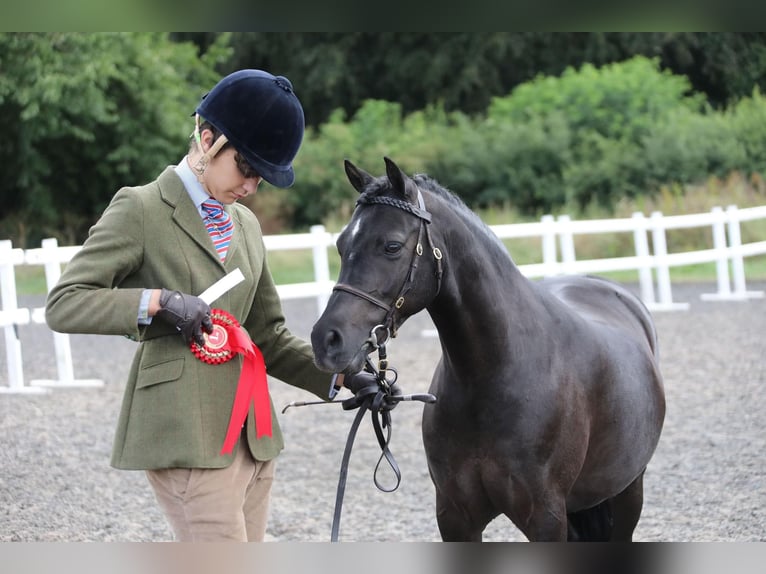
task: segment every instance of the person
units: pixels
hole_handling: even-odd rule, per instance
[[[46,321],[53,331],[127,336],[139,343],[126,382],[110,463],[117,469],[143,470],[177,541],[264,540],[276,457],[285,445],[266,385],[265,373],[327,400],[330,375],[316,368],[310,344],[289,331],[268,265],[261,230],[255,214],[236,200],[255,193],[262,180],[280,188],[292,186],[295,176],[292,164],[301,144],[304,131],[304,112],[289,80],[262,70],[244,69],[223,77],[197,105],[189,153],[175,166],[166,167],[153,182],[136,187],[124,187],[117,192],[46,299]],[[235,269],[245,278],[210,304],[197,295]],[[221,339],[237,339],[221,351]]]

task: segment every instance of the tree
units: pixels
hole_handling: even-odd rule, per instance
[[[565,69],[589,63],[596,67],[627,60],[637,55],[659,59],[661,67],[675,74],[688,76],[694,90],[705,94],[711,104],[717,109],[751,94],[754,85],[766,93],[766,33],[681,33],[671,32],[625,33],[587,32],[499,32],[487,33],[383,32],[285,33],[252,32],[231,34],[232,58],[218,71],[225,72],[242,67],[260,67],[291,78],[304,105],[308,124],[315,127],[328,119],[335,109],[342,109],[349,118],[370,98],[400,103],[405,114],[439,103],[448,111],[458,111],[471,115],[483,114],[493,97],[504,97],[517,86],[540,75],[559,76]],[[203,53],[216,37],[213,33],[187,33],[175,35],[180,39],[194,41]]]
[[[230,55],[217,46],[200,60],[194,45],[171,42],[164,33],[2,33],[0,39],[0,126],[8,137],[0,139],[0,154],[5,160],[5,175],[0,183],[0,201],[5,208],[0,220],[0,234],[22,247],[38,244],[42,237],[55,236],[66,243],[81,243],[86,233],[119,187],[144,183],[185,152],[191,127],[189,117],[201,95],[219,79],[212,66]]]

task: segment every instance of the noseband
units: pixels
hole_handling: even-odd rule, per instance
[[[422,239],[425,233],[427,245],[433,254],[436,261],[437,295],[440,290],[442,274],[442,254],[439,248],[434,246],[430,232],[431,214],[426,210],[422,195],[419,189],[417,191],[418,207],[406,201],[384,196],[367,197],[362,196],[356,201],[357,205],[379,204],[398,208],[419,218],[420,224],[418,235],[418,239],[405,280],[394,302],[390,305],[363,291],[352,286],[342,283],[337,283],[332,290],[344,291],[361,298],[386,311],[386,316],[381,326],[394,337],[396,336],[396,328],[394,316],[397,310],[401,309],[405,302],[405,297],[412,287],[415,273],[420,257],[423,253]]]

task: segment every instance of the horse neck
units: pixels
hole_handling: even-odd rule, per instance
[[[438,331],[446,359],[470,369],[479,364],[498,364],[498,356],[508,357],[511,330],[528,331],[537,328],[533,320],[524,320],[530,315],[528,307],[537,305],[536,289],[521,273],[504,246],[486,225],[467,211],[443,204],[443,199],[439,207],[432,208],[433,218],[431,229],[435,243],[444,253],[444,272],[440,292],[427,309]]]

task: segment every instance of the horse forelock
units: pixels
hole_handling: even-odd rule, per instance
[[[394,190],[387,177],[385,176],[379,176],[369,183],[360,194],[360,202],[366,199],[387,195],[391,195]]]

